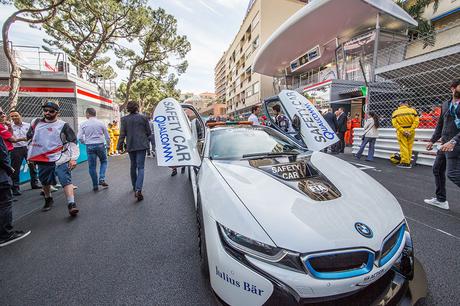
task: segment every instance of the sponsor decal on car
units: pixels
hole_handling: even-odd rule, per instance
[[[339,141],[338,137],[313,104],[298,92],[290,90],[283,90],[279,95],[280,100],[292,119],[296,116],[300,119],[300,133],[303,140],[309,149],[313,151],[319,151],[334,144]]]
[[[260,296],[265,292],[261,289],[257,287],[257,286],[246,281],[243,281],[237,280],[233,277],[229,275],[229,274],[222,271],[216,266],[215,268],[217,276],[229,284],[246,292],[249,293]]]
[[[185,114],[179,102],[172,98],[168,98],[161,101],[156,108],[154,114],[154,131],[158,165],[171,167],[176,166],[199,166],[201,162],[197,151],[196,144],[193,140],[190,126]]]

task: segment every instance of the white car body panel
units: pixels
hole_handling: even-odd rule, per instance
[[[376,251],[380,249],[383,239],[404,220],[402,211],[396,199],[376,181],[357,168],[333,156],[318,152],[312,155],[311,161],[342,193],[341,197],[334,200],[319,202],[281,183],[276,179],[257,169],[247,166],[243,166],[222,162],[213,162],[233,190],[238,190],[238,195],[261,225],[267,232],[277,246],[298,252],[305,253],[344,248],[366,247]],[[374,233],[374,237],[370,239],[359,234],[354,227],[355,222],[362,222],[369,226]]]
[[[336,198],[321,201],[316,200],[260,169],[249,165],[249,160],[212,160],[209,156],[209,146],[213,131],[207,128],[202,157],[193,143],[197,141],[197,129],[189,124],[182,124],[184,130],[182,136],[186,138],[191,156],[191,163],[186,166],[201,165],[195,168],[190,166],[190,174],[196,207],[202,216],[211,286],[218,296],[229,305],[262,305],[270,298],[275,289],[274,284],[266,275],[290,287],[302,298],[320,298],[353,292],[376,281],[390,269],[402,252],[408,233],[404,234],[399,248],[383,266],[378,266],[379,258],[369,259],[370,271],[359,276],[352,274],[346,278],[322,279],[304,267],[293,269],[271,263],[243,252],[244,264],[226,250],[219,233],[218,224],[248,238],[273,247],[282,248],[298,255],[300,260],[315,253],[342,250],[347,253],[350,249],[364,249],[376,252],[380,251],[386,237],[405,221],[402,210],[394,196],[370,176],[345,161],[320,152],[308,152],[298,156],[298,160],[307,159],[341,194]],[[366,225],[372,230],[372,237],[366,238],[355,229],[357,221]],[[288,158],[277,156],[277,162],[288,163]],[[157,144],[157,150],[162,150],[161,144]],[[301,137],[309,137],[307,132]],[[269,161],[272,157],[263,157]]]
[[[205,224],[205,232],[207,244],[207,251],[209,266],[211,286],[218,296],[224,301],[230,305],[239,305],[243,306],[250,305],[263,305],[271,295],[273,291],[273,285],[261,275],[246,267],[230,256],[224,249],[220,241],[215,220],[208,215],[207,213],[203,212],[203,217]]]

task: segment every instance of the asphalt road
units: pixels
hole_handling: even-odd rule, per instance
[[[130,189],[128,162],[125,156],[111,158],[108,174],[108,181],[111,185],[108,189],[93,193],[85,165],[80,165],[73,175],[78,185],[77,201],[81,211],[77,219],[68,218],[62,190],[55,194],[56,207],[48,213],[41,213],[42,199],[35,191],[25,191],[14,207],[17,228],[32,230],[32,234],[20,242],[0,249],[0,305],[215,305],[214,299],[200,272],[195,220],[192,195],[186,175],[170,178],[168,169],[156,167],[154,160],[148,159],[146,164],[145,201],[137,204]],[[423,203],[423,198],[432,196],[434,186],[430,168],[419,166],[409,170],[395,168],[386,161],[381,160],[374,163],[359,162],[359,167],[382,183],[398,198],[407,216],[416,249],[416,255],[425,267],[429,283],[428,305],[458,305],[460,294],[458,289],[460,265],[460,190],[449,182],[448,189],[451,212],[429,207]],[[340,157],[352,161],[352,157],[346,155]]]
[[[203,279],[200,272],[198,245],[192,192],[186,175],[170,177],[170,170],[154,166],[154,160],[147,158],[144,189],[145,201],[136,202],[129,183],[129,165],[126,155],[110,159],[107,182],[111,184],[108,189],[93,193],[85,163],[75,171],[74,177],[79,187],[76,198],[81,213],[74,219],[69,218],[62,190],[55,193],[56,208],[47,213],[36,211],[43,205],[40,196],[34,191],[26,191],[17,203],[22,215],[35,208],[35,211],[19,219],[14,227],[33,230],[31,234],[20,242],[0,249],[0,305],[195,305],[214,305],[214,299],[210,292],[209,286]]]

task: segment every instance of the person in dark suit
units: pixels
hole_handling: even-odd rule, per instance
[[[340,140],[341,141],[337,144],[337,148],[336,152],[339,153],[344,153],[345,143],[345,133],[347,130],[347,117],[344,111],[344,107],[340,107],[337,112],[337,118],[336,116],[337,124],[337,134]]]
[[[144,177],[144,169],[146,153],[150,146],[151,128],[147,117],[139,114],[139,105],[133,101],[129,101],[127,107],[128,115],[121,118],[121,123],[120,134],[117,146],[117,150],[122,150],[126,138],[126,149],[129,155],[130,161],[131,162],[130,171],[132,185],[135,192],[135,196],[139,202],[143,200],[142,190]]]
[[[25,237],[30,234],[30,230],[26,232],[22,231],[13,230],[12,200],[12,189],[11,191],[12,183],[11,176],[14,172],[14,170],[11,166],[7,148],[2,138],[0,136],[0,247],[2,247],[15,242]]]
[[[324,118],[328,124],[334,132],[337,132],[337,119],[335,115],[332,110],[332,108],[328,108],[327,112],[323,115]],[[333,153],[335,148],[334,146],[330,146],[330,147],[324,149],[323,152],[327,153],[328,149],[330,149]]]

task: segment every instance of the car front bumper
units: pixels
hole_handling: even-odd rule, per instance
[[[329,283],[324,283],[322,290],[323,294],[318,295],[313,292],[303,291],[289,282],[289,278],[281,277],[260,265],[253,258],[237,252],[223,242],[215,222],[212,218],[205,218],[207,242],[214,241],[207,244],[211,283],[213,289],[217,296],[224,304],[237,305],[364,305],[414,305],[426,296],[427,286],[425,271],[419,262],[415,259],[412,280],[398,272],[390,267],[375,281],[363,287],[354,286],[349,288],[346,293],[336,294],[333,288],[338,281],[333,280]],[[291,272],[291,279],[296,274],[301,274],[296,272]]]

